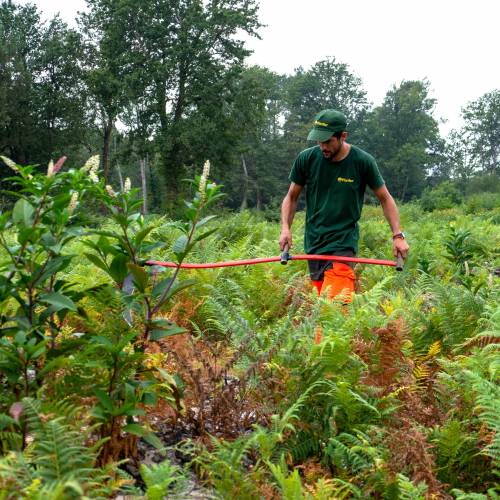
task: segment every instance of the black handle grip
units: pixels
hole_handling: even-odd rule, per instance
[[[404,263],[404,259],[401,253],[398,251],[397,253],[396,268],[397,271],[402,271],[403,269]]]
[[[289,248],[288,244],[285,244],[283,251],[281,254],[281,258],[280,262],[282,265],[286,265],[288,261],[289,259],[290,261]]]

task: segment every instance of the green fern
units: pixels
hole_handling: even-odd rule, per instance
[[[376,459],[381,459],[381,450],[372,444],[368,435],[360,431],[355,431],[357,434],[343,433],[334,438],[330,438],[325,450],[324,457],[324,461],[333,466],[340,472],[344,471],[355,475],[372,468],[374,466]]]
[[[462,343],[478,332],[479,322],[483,314],[486,302],[482,295],[474,293],[463,287],[447,285],[428,275],[422,275],[417,279],[416,289],[425,302],[425,306],[429,311],[425,314],[417,315],[415,319],[418,323],[418,329],[422,323],[428,326],[414,340],[416,351],[422,351],[428,349],[433,342],[440,340],[445,348],[449,350]]]
[[[294,469],[290,474],[283,457],[278,464],[268,463],[267,464],[278,485],[282,500],[303,500],[304,498],[302,483],[297,469]]]
[[[15,419],[8,415],[4,414],[0,414],[0,453],[5,454],[9,451],[14,450],[19,450],[22,445],[22,435],[19,429],[19,423]]]
[[[411,481],[403,474],[398,474],[397,478],[398,494],[398,500],[425,500],[428,487],[425,483],[420,483],[416,485]]]
[[[81,409],[64,402],[43,409],[40,401],[25,397],[22,402],[31,444],[21,453],[11,453],[0,461],[0,491],[6,492],[26,490],[27,498],[80,498],[80,491],[104,491],[115,490],[111,476],[105,470],[93,468],[100,442],[88,448],[85,441],[93,430],[92,426],[82,432],[81,424],[76,428],[77,418]]]
[[[146,486],[146,496],[148,500],[160,500],[166,497],[172,498],[177,495],[180,495],[185,486],[185,477],[180,467],[172,464],[168,459],[159,464],[152,464],[151,466],[141,465],[139,470],[142,478]]]

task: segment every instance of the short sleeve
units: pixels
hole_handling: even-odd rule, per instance
[[[289,181],[297,184],[303,186],[306,184],[307,179],[304,154],[302,153],[298,155],[293,164],[289,176]]]
[[[380,172],[377,164],[375,160],[372,156],[368,155],[368,157],[365,166],[365,170],[366,182],[369,187],[373,190],[377,189],[385,184],[385,182]]]

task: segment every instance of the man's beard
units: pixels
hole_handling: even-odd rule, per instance
[[[342,148],[342,144],[340,144],[336,150],[332,152],[328,151],[326,151],[322,152],[325,159],[328,160],[332,161],[335,156],[340,152]]]

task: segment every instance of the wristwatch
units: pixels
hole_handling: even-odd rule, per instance
[[[407,238],[406,237],[404,232],[400,232],[398,233],[393,235],[393,240],[398,238],[403,239]]]

